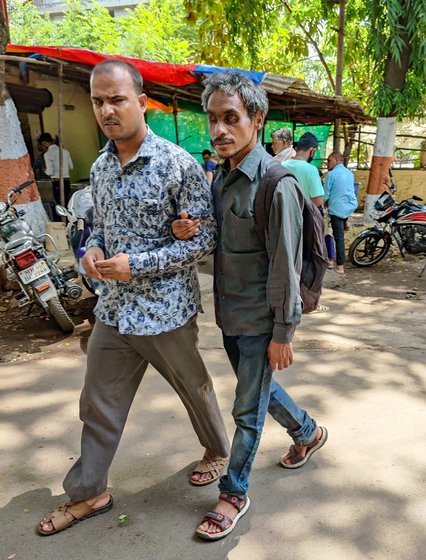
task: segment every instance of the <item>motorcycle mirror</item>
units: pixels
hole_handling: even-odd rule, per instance
[[[68,212],[67,211],[64,207],[60,205],[56,205],[55,208],[57,214],[61,216],[66,217],[68,216]]]

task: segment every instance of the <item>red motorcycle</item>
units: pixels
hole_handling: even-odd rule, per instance
[[[426,205],[419,204],[423,199],[415,195],[398,203],[392,194],[397,190],[391,175],[390,192],[384,191],[375,204],[375,226],[362,231],[354,240],[349,249],[349,261],[357,267],[366,267],[374,265],[385,257],[393,243],[397,245],[403,257],[407,254],[414,255],[426,255]]]

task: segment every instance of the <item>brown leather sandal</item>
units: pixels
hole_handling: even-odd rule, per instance
[[[207,485],[213,482],[219,478],[222,474],[228,462],[228,458],[218,457],[220,456],[216,456],[209,458],[203,458],[200,462],[195,468],[192,475],[197,474],[201,474],[210,473],[212,477],[208,480],[200,481],[194,481],[191,477],[191,482],[193,485],[202,486]]]
[[[37,530],[40,535],[47,536],[55,534],[67,529],[83,520],[108,512],[113,506],[113,499],[110,495],[110,500],[105,506],[98,508],[93,508],[83,501],[75,503],[71,502],[67,502],[64,506],[61,506],[46,516],[46,518],[37,525]],[[46,522],[53,524],[53,530],[49,531],[44,531],[42,528],[42,524]],[[71,521],[67,518],[66,513],[70,514],[73,518]]]

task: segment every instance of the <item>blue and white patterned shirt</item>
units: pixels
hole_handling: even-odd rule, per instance
[[[94,205],[94,230],[86,247],[101,247],[107,259],[119,253],[128,253],[132,279],[126,282],[110,280],[106,281],[94,312],[100,321],[108,325],[116,326],[121,334],[153,335],[172,330],[182,326],[201,309],[199,287],[195,263],[213,250],[216,238],[216,227],[213,210],[211,190],[201,167],[186,151],[153,133],[149,128],[148,133],[135,156],[122,167],[116,154],[114,142],[109,141],[94,164],[91,171]],[[171,237],[170,223],[178,217],[182,210],[187,210],[190,215],[202,217],[202,225],[199,234],[191,239],[183,241],[175,240]]]

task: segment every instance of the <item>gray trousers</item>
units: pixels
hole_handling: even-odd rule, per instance
[[[107,488],[108,471],[118,446],[133,399],[149,363],[156,368],[177,393],[185,406],[201,445],[222,457],[229,456],[229,442],[221,413],[217,401],[212,382],[198,351],[198,329],[195,315],[184,326],[169,332],[151,336],[121,335],[116,327],[108,326],[97,320],[89,340],[86,377],[80,400],[80,418],[84,424],[81,442],[81,455],[64,479],[63,486],[69,497],[74,501],[86,500],[102,494]]]

